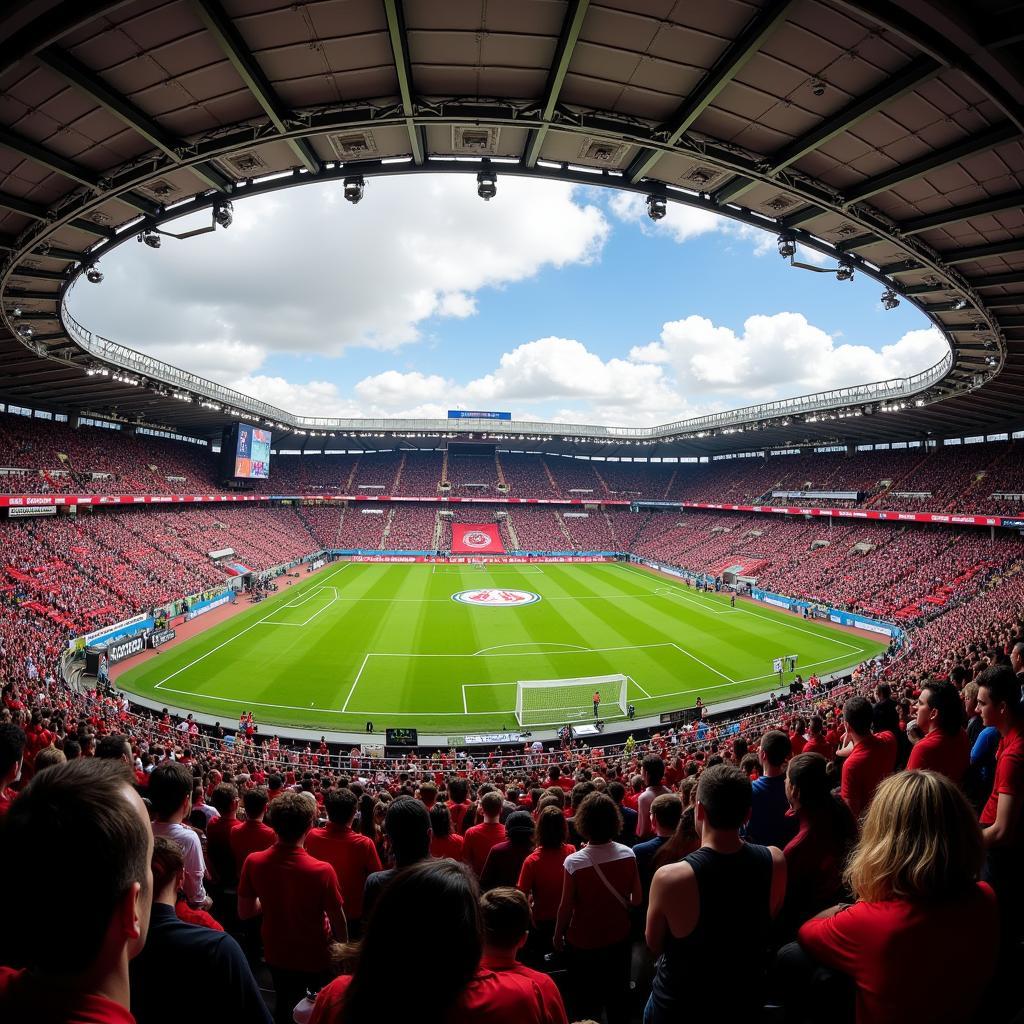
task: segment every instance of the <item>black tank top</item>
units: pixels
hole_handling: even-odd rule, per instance
[[[684,1013],[687,1019],[695,1019],[698,1010],[730,1008],[730,1013],[759,1010],[763,1003],[763,982],[771,924],[770,899],[773,864],[769,848],[745,843],[736,853],[726,854],[704,847],[684,858],[695,873],[699,894],[699,921],[691,934],[680,940],[668,931],[652,988],[652,1024],[677,1024]]]

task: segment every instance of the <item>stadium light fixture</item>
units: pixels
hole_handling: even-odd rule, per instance
[[[986,365],[993,367],[997,365],[999,361],[997,356],[993,355],[988,355],[985,360]]]
[[[836,278],[839,281],[848,281],[853,279],[854,275],[854,269],[852,264],[844,261],[839,264],[835,272]]]
[[[137,241],[144,244],[153,249],[159,249],[161,245],[162,241],[160,233],[153,229],[146,229],[137,236]]]
[[[961,296],[954,302],[952,307],[954,311],[963,311],[968,305],[968,301],[965,297]]]
[[[497,195],[497,175],[492,169],[486,167],[477,173],[477,192],[479,197],[488,202]]]
[[[787,259],[795,257],[797,250],[796,240],[790,236],[779,234],[777,241],[778,251],[780,256]]]
[[[891,310],[897,308],[900,303],[897,293],[890,287],[883,292],[881,299],[882,306],[886,310]]]
[[[664,218],[667,213],[667,202],[664,196],[649,194],[646,201],[647,207],[647,213],[650,219],[656,222]]]
[[[17,305],[12,308],[10,312],[10,316],[15,319],[21,318],[23,314],[23,308]]]
[[[225,229],[231,226],[233,219],[233,203],[229,200],[226,200],[216,205],[213,210],[214,223]]]
[[[351,176],[345,177],[343,183],[343,194],[345,199],[354,205],[360,202],[364,196],[365,186],[365,179],[360,175]]]
[[[85,274],[87,281],[92,284],[98,284],[102,282],[104,278],[104,275],[96,265],[89,265],[86,269]]]
[[[33,338],[35,332],[31,324],[27,323],[20,323],[17,328],[17,332],[22,339],[27,341]]]

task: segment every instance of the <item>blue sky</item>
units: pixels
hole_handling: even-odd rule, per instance
[[[790,268],[775,252],[774,236],[671,203],[664,222],[651,223],[638,196],[501,177],[497,198],[484,204],[470,175],[371,180],[358,207],[341,201],[339,186],[312,186],[236,202],[232,228],[186,241],[165,240],[159,252],[129,242],[103,260],[104,284],[76,286],[70,308],[86,325],[100,333],[297,412],[346,415],[440,415],[449,407],[508,409],[523,418],[647,424],[760,400],[916,372],[941,357],[944,343],[910,304],[883,312],[878,284],[860,277],[849,283]]]

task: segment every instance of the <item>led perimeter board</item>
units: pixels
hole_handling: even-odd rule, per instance
[[[221,446],[221,466],[222,476],[226,479],[267,479],[269,475],[271,444],[272,435],[270,431],[244,423],[235,423],[224,428]]]

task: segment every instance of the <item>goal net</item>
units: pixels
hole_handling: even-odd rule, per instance
[[[597,717],[603,719],[627,715],[627,692],[629,676],[611,675],[548,680],[517,680],[515,716],[521,727],[557,726],[594,718],[594,694],[600,694]]]

